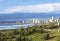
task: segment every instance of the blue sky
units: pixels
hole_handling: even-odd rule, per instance
[[[22,8],[22,9],[24,8],[24,10],[20,10],[20,13],[21,11],[27,12],[28,11],[29,12],[29,11],[32,12],[32,10],[30,10],[30,8],[32,9],[32,7],[34,7],[35,6],[36,7],[38,4],[41,7],[40,5],[46,5],[46,4],[49,4],[47,6],[50,6],[51,5],[52,6],[52,4],[56,6],[59,5],[57,8],[60,9],[59,7],[60,6],[59,4],[60,4],[60,0],[0,0],[0,12],[8,12],[7,10],[9,10],[9,11],[12,10],[11,12],[16,12],[16,9],[17,7],[21,7],[19,9],[21,9]],[[28,7],[28,6],[32,6],[32,7]],[[29,8],[29,10],[26,10],[27,9]],[[42,11],[45,11],[45,10],[42,10]],[[14,8],[15,10],[13,11]],[[17,9],[18,12],[19,10]],[[56,3],[57,5],[55,5]],[[27,6],[28,8],[26,8]],[[25,6],[23,7],[23,6]],[[23,7],[23,8],[22,7]],[[25,8],[24,7],[25,7]],[[49,7],[50,8],[50,7]],[[5,11],[6,10],[6,11]],[[26,11],[25,10],[26,10]],[[33,12],[34,12],[34,11]]]

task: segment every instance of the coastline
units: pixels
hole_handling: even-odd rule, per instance
[[[5,24],[0,26],[0,30],[4,30],[13,29],[21,28],[21,27],[25,28],[29,26],[33,26],[33,24],[23,24],[19,25],[13,24],[14,25],[10,24],[12,25],[8,24],[8,25]]]

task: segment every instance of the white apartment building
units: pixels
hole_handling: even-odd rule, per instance
[[[48,21],[51,22],[55,22],[54,16],[52,16],[52,18]]]
[[[32,19],[32,23],[41,23],[41,20],[39,19]]]
[[[55,19],[53,15],[52,18],[48,21],[51,22],[56,22],[56,25],[59,25],[59,19]]]

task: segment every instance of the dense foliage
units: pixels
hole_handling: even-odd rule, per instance
[[[32,41],[32,36],[31,38],[27,37],[27,36],[37,33],[44,34],[42,33],[47,33],[47,31],[43,29],[45,29],[45,27],[49,28],[50,26],[50,28],[54,27],[53,23],[52,25],[47,26],[41,25],[43,26],[35,26],[24,28],[22,27],[17,29],[11,30],[4,30],[0,31],[0,41]],[[46,35],[48,36],[44,37],[48,39],[49,38],[49,34]]]

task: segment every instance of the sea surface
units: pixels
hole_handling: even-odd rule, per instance
[[[40,19],[44,19],[46,21],[50,19],[51,19],[52,16],[54,16],[54,18],[60,18],[60,14],[58,13],[14,13],[10,14],[0,14],[0,22],[11,21],[16,21],[25,20],[38,18]],[[32,24],[25,24],[21,25],[13,24],[0,24],[0,30],[9,29],[14,29],[22,27],[32,26]]]
[[[27,28],[29,26],[30,27],[35,25],[32,24],[21,24],[23,25],[19,24],[21,25],[13,24],[0,24],[0,30],[2,30],[13,29],[22,28],[20,27]]]
[[[0,21],[16,21],[28,19],[40,18],[45,19],[49,19],[53,16],[56,18],[60,18],[60,14],[58,13],[13,13],[11,14],[0,14]]]

